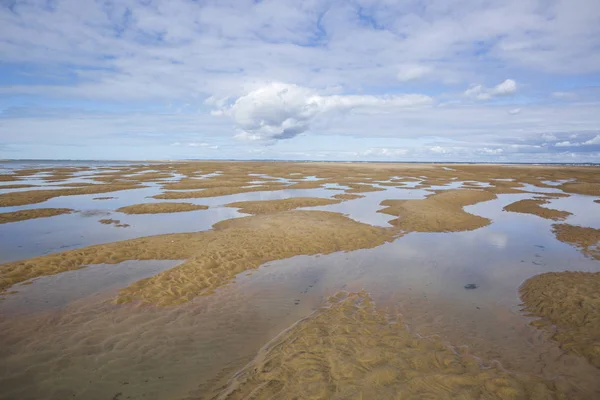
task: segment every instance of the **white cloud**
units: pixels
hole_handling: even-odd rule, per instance
[[[406,64],[400,66],[397,76],[398,80],[402,82],[405,82],[419,79],[431,74],[433,72],[433,68],[431,66],[415,64]]]
[[[420,107],[432,104],[432,100],[429,96],[415,94],[388,96],[354,95],[321,95],[315,90],[297,85],[274,82],[258,88],[239,98],[230,106],[214,111],[213,115],[231,117],[241,131],[236,137],[242,139],[253,140],[288,139],[306,131],[310,128],[310,124],[318,118],[335,113],[346,113],[352,110],[371,110],[392,112],[402,108]]]
[[[579,144],[577,143],[573,143],[569,141],[562,141],[555,144],[556,147],[570,147],[579,146]]]
[[[586,145],[600,145],[600,135],[596,135],[595,137],[589,140],[584,142],[583,144]]]
[[[376,156],[374,157],[391,157],[404,156],[408,154],[409,150],[405,148],[370,148],[359,154],[366,157]]]
[[[488,100],[493,97],[511,95],[517,92],[517,84],[514,80],[510,79],[506,79],[506,80],[492,88],[486,88],[481,85],[474,85],[472,86],[464,92],[464,95],[478,100]]]
[[[508,110],[508,114],[512,115],[516,115],[520,113],[521,113],[522,109],[520,108],[516,108]]]

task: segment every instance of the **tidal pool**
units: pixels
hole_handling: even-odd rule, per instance
[[[298,256],[270,262],[237,275],[235,281],[181,305],[165,307],[135,304],[117,305],[113,300],[120,289],[178,265],[181,261],[128,261],[111,265],[102,264],[34,279],[24,285],[14,285],[0,302],[0,399],[176,399],[203,398],[223,385],[259,354],[260,349],[288,328],[307,317],[337,292],[367,292],[380,310],[399,312],[409,331],[421,338],[435,336],[455,349],[462,349],[487,362],[496,362],[507,370],[576,386],[575,398],[593,398],[600,393],[598,370],[581,357],[566,353],[543,332],[529,325],[533,318],[522,314],[517,289],[524,280],[544,272],[573,270],[600,272],[600,264],[568,244],[558,241],[552,231],[553,221],[534,215],[503,211],[503,207],[518,200],[533,198],[537,194],[500,194],[493,200],[464,207],[464,211],[492,220],[488,226],[465,232],[408,232],[376,248],[311,256]],[[72,207],[77,213],[0,225],[0,263],[98,244],[167,233],[207,231],[219,221],[246,216],[225,205],[233,202],[308,197],[330,198],[346,187],[342,184],[313,189],[286,189],[245,193],[209,198],[189,199],[189,203],[207,205],[207,210],[166,214],[128,215],[114,211],[121,206],[158,201],[149,197],[161,192],[159,183],[151,182],[144,188],[93,195],[58,197],[30,206],[4,207],[2,211],[41,207]],[[386,190],[360,193],[363,197],[327,206],[306,209],[341,213],[356,221],[386,228],[393,216],[379,213],[383,199],[416,200],[425,198],[435,190],[451,190],[462,186],[462,180],[417,190],[414,181],[407,180],[396,187],[378,186]],[[575,195],[551,200],[545,207],[572,212],[566,223],[599,228],[597,197]],[[113,218],[130,225],[127,229],[98,223],[100,218]],[[296,177],[312,182],[319,174]],[[550,194],[561,190],[547,188],[542,191]],[[115,197],[107,200],[93,200],[101,196]],[[526,189],[541,192],[530,184]],[[213,178],[221,173],[205,174]],[[456,169],[443,167],[449,173]]]

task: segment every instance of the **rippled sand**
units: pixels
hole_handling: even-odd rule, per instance
[[[290,211],[224,221],[215,225],[213,231],[185,234],[161,235],[95,246],[2,265],[0,272],[0,288],[5,289],[16,283],[43,275],[49,275],[84,267],[90,264],[108,263],[112,264],[134,259],[143,260],[187,260],[184,264],[148,279],[140,281],[121,290],[117,302],[122,303],[140,301],[162,305],[170,305],[183,303],[206,291],[210,291],[228,282],[240,272],[257,267],[268,261],[292,257],[296,255],[325,254],[337,251],[346,251],[377,246],[397,236],[395,231],[359,223],[335,213],[312,211]]]
[[[338,203],[342,200],[336,200],[320,198],[313,198],[297,197],[295,198],[275,200],[249,201],[230,203],[225,206],[230,207],[239,208],[240,212],[254,215],[272,213],[292,210],[297,208],[306,207],[324,206]]]
[[[534,322],[536,326],[550,331],[554,340],[558,341],[563,349],[585,357],[594,365],[600,369],[600,273],[572,272],[567,272],[541,274],[527,280],[520,289],[520,294],[525,306],[525,310],[542,318]]]
[[[494,362],[483,367],[486,362],[445,344],[438,337],[422,338],[408,332],[398,315],[387,315],[378,311],[366,292],[354,293],[339,293],[313,314],[282,333],[262,349],[254,360],[234,376],[226,386],[207,398],[222,399],[271,399],[280,398],[313,399],[400,399],[409,398],[454,399],[458,398],[471,399],[565,399],[571,389],[566,385],[522,374],[509,374]]]
[[[545,218],[555,220],[563,220],[573,213],[556,210],[544,207],[541,206],[550,202],[546,199],[527,199],[525,200],[521,200],[510,204],[504,207],[505,212],[506,211],[524,213],[536,215]]]
[[[494,194],[479,190],[456,190],[436,193],[423,200],[386,200],[380,204],[387,207],[378,212],[400,217],[390,222],[405,231],[426,232],[446,232],[472,230],[488,225],[490,220],[465,212],[462,207],[497,198]]]
[[[36,209],[24,210],[2,213],[0,213],[0,224],[5,223],[21,221],[32,219],[50,217],[63,214],[68,214],[74,211],[72,209],[64,208],[38,208]]]
[[[22,168],[0,175],[0,207],[7,207],[0,220],[21,228],[48,221],[74,221],[65,227],[80,235],[85,216],[107,235],[100,240],[44,249],[41,256],[0,264],[0,296],[17,296],[24,283],[34,290],[60,283],[69,274],[81,274],[81,293],[86,292],[85,272],[98,264],[119,269],[136,260],[172,260],[171,269],[160,268],[80,300],[56,301],[65,307],[23,314],[5,314],[0,322],[0,359],[7,365],[0,378],[8,399],[185,398],[370,398],[569,398],[586,399],[600,396],[600,338],[599,272],[551,272],[583,266],[589,271],[599,270],[600,228],[589,208],[600,194],[599,171],[596,167],[331,163],[171,162],[126,165]],[[186,220],[186,230],[156,231],[155,225]],[[589,225],[580,209],[552,205],[572,197],[588,212]],[[31,241],[60,236],[62,227],[57,223]],[[535,241],[523,251],[518,231],[525,227]],[[556,263],[543,258],[547,244],[551,246]],[[513,221],[511,228],[498,228],[497,219]],[[426,264],[407,266],[433,251]],[[439,298],[431,298],[430,284],[438,284]],[[315,277],[313,267],[321,259],[328,259]],[[490,250],[496,259],[478,255],[474,266],[475,253]],[[522,315],[518,306],[518,294],[531,320]],[[371,298],[387,299],[386,308],[376,306]],[[318,283],[323,286],[314,297],[306,295]],[[241,218],[232,207],[253,215]],[[492,247],[476,248],[487,239]],[[488,205],[497,212],[481,213]],[[512,264],[498,269],[499,260]],[[31,203],[45,208],[25,209]],[[360,290],[368,281],[370,293]],[[313,207],[326,211],[295,210]],[[190,199],[185,204],[169,200]],[[459,253],[443,246],[457,246]],[[507,273],[521,278],[507,280]],[[102,192],[112,196],[91,197]]]
[[[575,226],[567,224],[553,224],[553,230],[558,240],[568,243],[582,250],[582,252],[590,257],[600,260],[600,229],[597,229],[586,227]]]
[[[163,213],[184,212],[209,209],[208,207],[203,205],[195,205],[190,203],[172,202],[170,203],[148,203],[138,204],[122,207],[116,210],[116,211],[128,214],[154,214]]]

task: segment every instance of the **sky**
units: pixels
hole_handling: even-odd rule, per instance
[[[0,0],[0,159],[238,159],[481,162],[600,162],[600,1],[596,0],[272,0],[117,0]]]

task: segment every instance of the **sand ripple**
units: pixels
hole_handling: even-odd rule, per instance
[[[436,338],[420,338],[408,332],[397,315],[389,316],[377,310],[367,294],[361,292],[352,294],[340,293],[330,299],[329,304],[285,331],[263,348],[254,360],[232,378],[226,386],[213,393],[213,399],[273,399],[277,398],[312,399],[495,399],[543,399],[566,398],[553,382],[526,375],[510,374],[494,363],[483,368],[480,360],[448,347]]]

